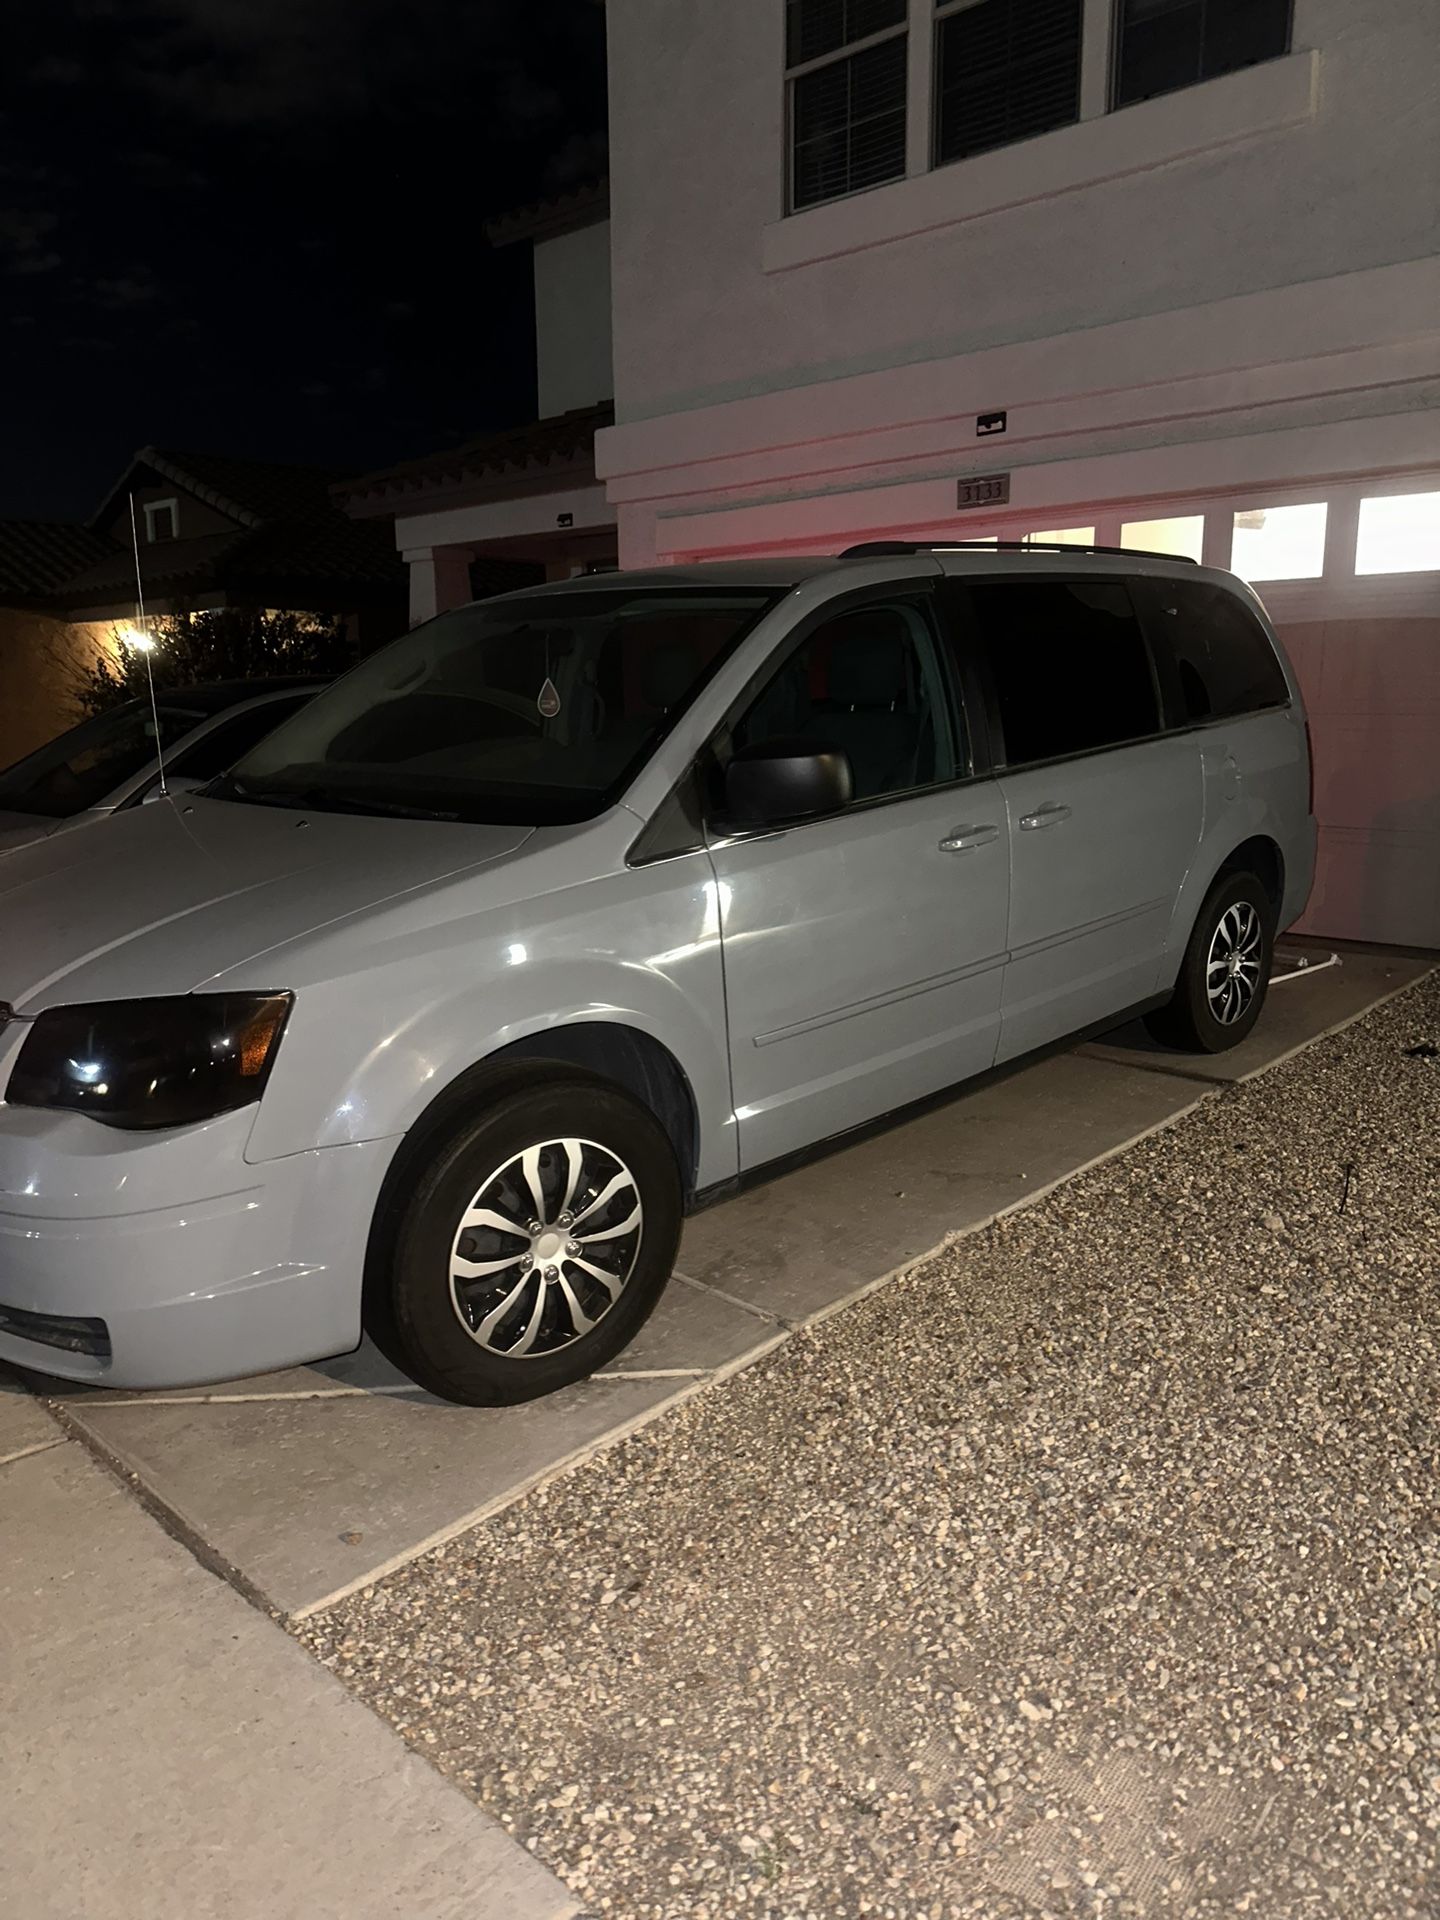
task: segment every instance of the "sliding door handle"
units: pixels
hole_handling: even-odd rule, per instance
[[[996,840],[999,834],[998,825],[982,824],[958,827],[939,842],[939,850],[950,853],[964,852]]]
[[[1071,814],[1071,807],[1061,804],[1048,804],[1020,818],[1019,825],[1022,830],[1038,830],[1058,824],[1069,818]]]

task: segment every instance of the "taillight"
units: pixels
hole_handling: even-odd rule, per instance
[[[1309,814],[1313,817],[1315,812],[1315,768],[1313,742],[1310,725],[1307,717],[1304,724],[1307,753],[1308,781],[1308,798],[1307,805]]]

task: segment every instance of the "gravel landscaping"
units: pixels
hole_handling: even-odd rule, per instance
[[[1440,1061],[1403,1051],[1440,1038],[1440,981],[1434,976],[1346,1030],[927,1262],[479,1528],[304,1624],[302,1635],[326,1664],[547,1861],[594,1912],[626,1920],[844,1920],[1021,1920],[1250,1914],[1265,1920],[1433,1920],[1440,1911],[1440,1334]]]

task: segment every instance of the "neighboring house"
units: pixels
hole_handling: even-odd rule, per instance
[[[0,767],[5,767],[53,735],[70,717],[71,682],[95,662],[97,649],[93,636],[47,610],[54,590],[73,573],[108,554],[110,543],[81,524],[0,520]]]
[[[541,419],[341,484],[334,496],[356,519],[394,521],[393,539],[409,569],[411,623],[482,594],[542,579],[614,567],[616,560],[615,510],[595,476],[594,437],[613,422],[607,185],[603,181],[492,221],[485,230],[492,245],[533,244],[538,405]]]
[[[130,497],[134,500],[147,611],[156,614],[239,606],[282,609],[341,617],[351,623],[358,646],[365,648],[403,627],[404,575],[391,543],[380,529],[352,521],[333,502],[330,491],[341,475],[331,470],[146,448],[138,453],[88,524],[110,544],[108,555],[79,570],[53,592],[52,603],[77,621],[132,619],[135,605],[135,567],[131,536]]]
[[[1328,935],[1440,946],[1440,257],[1440,45],[1434,0],[985,0],[738,0],[718,9],[611,0],[608,7],[615,425],[598,436],[597,460],[626,566],[778,551],[832,551],[865,539],[1045,536],[1186,552],[1256,580],[1305,683],[1314,732],[1322,857],[1306,927]]]
[[[84,527],[0,522],[0,722],[0,765],[7,763],[76,719],[69,678],[115,644],[114,629],[132,624],[136,610],[135,558],[129,499],[134,499],[146,609],[152,615],[230,607],[285,610],[340,617],[362,652],[401,631],[405,624],[406,574],[386,528],[352,521],[330,496],[339,474],[330,470],[146,448],[137,455]]]

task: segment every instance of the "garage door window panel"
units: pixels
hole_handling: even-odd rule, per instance
[[[1415,494],[1378,496],[1361,499],[1359,510],[1355,570],[1358,577],[1440,570],[1440,490]]]

